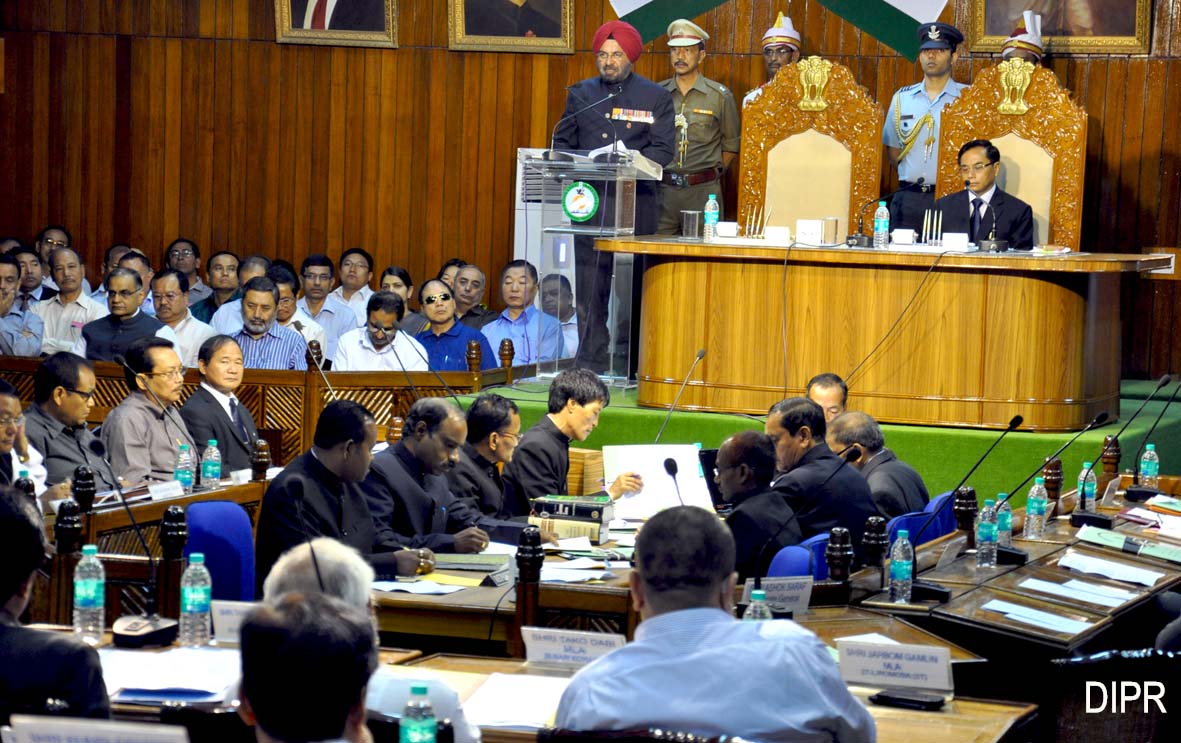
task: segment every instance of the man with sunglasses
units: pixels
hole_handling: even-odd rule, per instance
[[[91,364],[85,359],[68,352],[58,352],[42,361],[33,378],[33,403],[25,412],[25,428],[29,444],[43,454],[48,484],[70,483],[76,467],[86,465],[93,471],[98,491],[112,490],[115,486],[105,465],[91,446],[97,438],[86,425],[95,402],[96,378]]]
[[[179,342],[174,330],[155,317],[140,310],[146,295],[146,287],[139,272],[121,265],[110,272],[106,279],[109,315],[85,324],[82,328],[81,336],[70,350],[74,354],[93,360],[113,361],[115,357],[125,353],[132,342],[147,337],[156,336],[175,345]]]
[[[468,371],[466,357],[468,342],[475,340],[481,345],[481,369],[491,369],[499,367],[499,360],[487,337],[478,330],[457,320],[455,292],[442,281],[436,279],[425,282],[420,289],[419,301],[429,322],[428,327],[416,335],[416,339],[427,352],[430,365],[433,369],[443,371]]]
[[[398,331],[398,324],[405,313],[402,298],[391,292],[383,291],[372,294],[366,307],[368,320],[365,326],[347,332],[339,339],[336,358],[333,365],[334,371],[387,371],[400,373],[404,371],[428,371],[427,354],[421,344],[407,333]]]
[[[124,376],[129,393],[128,397],[108,414],[101,429],[101,439],[106,448],[114,474],[133,486],[147,482],[163,482],[173,480],[178,450],[181,444],[187,444],[194,455],[197,449],[177,409],[182,393],[185,368],[171,341],[155,337],[145,337],[132,342],[126,350]]]
[[[801,56],[801,35],[794,27],[791,18],[780,12],[774,25],[765,32],[762,42],[762,49],[766,70],[767,83],[770,83],[783,65],[797,63]],[[750,91],[744,97],[742,103],[743,109],[761,94],[766,83]]]

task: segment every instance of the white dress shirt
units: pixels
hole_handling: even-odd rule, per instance
[[[216,333],[233,336],[243,328],[242,315],[242,299],[236,299],[223,303],[214,313],[209,323]]]
[[[403,371],[428,371],[427,353],[420,343],[408,334],[398,330],[393,341],[379,351],[375,349],[369,337],[367,328],[358,328],[345,333],[339,340],[333,365],[333,371],[388,371],[401,373]]]
[[[204,389],[213,396],[225,412],[228,419],[233,420],[231,408],[231,401],[235,401],[241,406],[241,402],[233,394],[225,395],[204,381],[202,381],[199,386]]]
[[[101,318],[109,314],[108,309],[83,291],[72,302],[64,303],[60,294],[32,305],[31,310],[41,318],[44,324],[44,333],[42,343],[42,353],[51,354],[61,351],[70,351],[74,345],[81,337],[82,327],[87,323]]]
[[[15,447],[10,451],[9,456],[12,464],[13,482],[20,478],[21,471],[26,471],[35,485],[35,493],[40,496],[47,490],[46,482],[47,472],[43,464],[43,456],[30,444],[27,448],[29,462],[21,463]]]
[[[329,294],[353,310],[359,325],[364,325],[368,322],[367,305],[374,292],[369,286],[364,286],[353,294],[351,298],[346,300],[343,295],[343,287],[338,287]]]
[[[184,318],[174,326],[170,326],[178,338],[178,352],[185,366],[192,368],[197,367],[198,353],[201,345],[209,338],[217,334],[211,326],[198,320],[186,309]]]
[[[166,324],[156,331],[155,336],[166,339],[173,343],[175,347],[180,348],[180,343],[178,337],[171,327]],[[86,339],[80,334],[78,339],[69,350],[73,354],[86,358],[87,344]]]
[[[319,343],[322,352],[326,350],[326,333],[322,326],[314,320],[302,309],[298,307],[286,323],[278,323],[283,326],[301,333],[307,343],[314,341]],[[296,328],[295,323],[300,324]]]

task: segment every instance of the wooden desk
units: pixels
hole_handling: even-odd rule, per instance
[[[850,406],[886,422],[1002,428],[1020,411],[1028,430],[1056,431],[1079,430],[1102,410],[1114,419],[1119,415],[1120,276],[1167,265],[1168,255],[1078,254],[1042,257],[1025,253],[939,255],[859,249],[819,249],[768,245],[755,247],[648,237],[595,241],[598,250],[645,255],[639,337],[638,400],[641,405],[665,408],[674,399],[686,366],[699,347],[710,350],[679,402],[684,409],[762,414],[783,397],[804,394],[803,383],[818,371],[834,371],[846,377],[868,357],[853,379]]]
[[[867,697],[872,693],[855,689],[854,693],[865,705],[875,720],[878,743],[944,743],[948,741],[985,743],[1002,740],[1006,733],[1035,712],[1036,706],[956,698],[938,712],[923,712],[883,707],[869,703]],[[407,665],[447,673],[489,675],[493,673],[522,673],[552,675],[565,675],[557,671],[532,669],[520,660],[492,659],[440,654],[413,661]],[[535,734],[484,728],[483,739],[489,743],[523,743],[536,740]],[[457,688],[463,701],[470,696]]]

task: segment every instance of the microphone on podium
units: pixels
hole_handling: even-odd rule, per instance
[[[703,359],[706,354],[706,350],[702,348],[697,351],[697,353],[669,409],[655,438],[654,443],[659,443],[660,439],[664,432],[671,418],[673,412],[683,393],[692,374],[699,362]]]
[[[669,457],[664,460],[663,465],[666,472],[672,479],[679,503],[683,506],[685,505],[679,489],[679,483],[677,479],[678,469],[678,464],[674,458]]]

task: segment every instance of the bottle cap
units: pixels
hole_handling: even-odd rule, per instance
[[[882,207],[886,206],[886,202],[884,200],[880,200],[878,203],[879,208],[880,207]]]
[[[709,200],[713,200],[716,198],[716,194],[711,193],[708,197]]]
[[[1155,445],[1152,443],[1147,443],[1145,447],[1146,451],[1155,451]]]
[[[761,589],[757,590],[753,590],[751,594],[751,601],[765,601],[765,591]]]
[[[23,479],[28,478],[28,471],[23,469],[19,471],[19,475],[18,479]]]
[[[190,450],[187,444],[180,444],[178,450],[181,452]]]
[[[204,554],[199,552],[190,553],[189,560],[190,565],[199,565],[204,564],[205,560]]]
[[[987,508],[995,507],[995,502],[997,502],[993,499],[986,499],[984,502],[984,506]]]
[[[83,556],[93,556],[97,555],[97,545],[92,544],[88,544],[83,546],[82,551]]]
[[[1089,461],[1084,461],[1082,466],[1084,470],[1092,469],[1093,463]]]
[[[218,445],[218,441],[215,439],[209,439],[207,442],[207,446],[211,447],[215,447]]]
[[[897,533],[897,539],[908,539],[909,535],[908,530],[904,529],[899,529]]]
[[[1045,477],[1036,477],[1034,481],[1035,485],[1044,486],[1045,481]]]
[[[423,684],[413,684],[411,687],[411,694],[414,695],[424,696],[428,694],[428,689],[427,685]]]
[[[995,500],[999,503],[1000,502],[1004,500],[1008,497],[1008,493],[999,492],[997,495]]]

